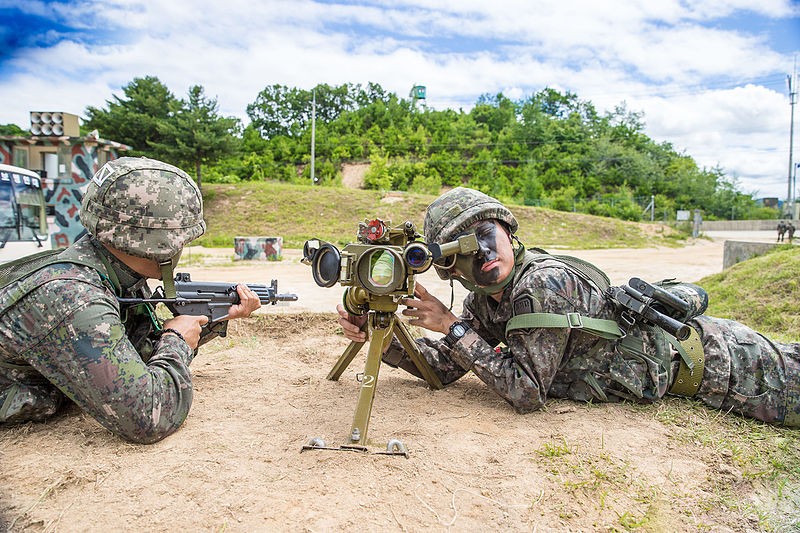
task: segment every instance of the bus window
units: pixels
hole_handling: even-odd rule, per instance
[[[19,254],[26,255],[43,248],[50,248],[46,211],[41,179],[32,171],[0,164],[0,251],[0,262],[8,260]]]
[[[5,228],[16,228],[16,222],[15,209],[13,199],[13,190],[10,181],[0,181],[0,227]]]
[[[20,240],[28,240],[35,239],[37,234],[46,234],[46,224],[42,224],[45,216],[44,207],[44,199],[41,189],[24,185],[16,191],[16,197],[18,208],[20,231]]]

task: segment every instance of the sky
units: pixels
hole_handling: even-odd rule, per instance
[[[470,110],[480,95],[501,93],[517,101],[548,87],[573,93],[603,113],[623,104],[631,111],[642,112],[646,135],[694,158],[702,168],[720,167],[745,193],[786,198],[788,187],[791,111],[788,83],[800,51],[800,0],[285,0],[72,0],[66,1],[0,0],[0,124],[14,123],[28,130],[31,111],[63,111],[84,117],[86,106],[103,107],[136,77],[155,76],[176,96],[184,99],[192,85],[202,85],[207,95],[218,99],[220,114],[248,121],[245,109],[267,85],[279,84],[308,90],[318,84],[375,83],[405,98],[413,85],[426,85],[428,107]],[[796,109],[793,161],[797,164],[800,110]]]

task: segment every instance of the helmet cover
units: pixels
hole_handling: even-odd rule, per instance
[[[80,211],[80,219],[86,230],[101,242],[133,256],[155,260],[160,263],[171,259],[181,252],[184,246],[204,233],[202,194],[193,179],[177,167],[156,160],[145,158],[123,157],[107,162],[91,179],[83,198]]]

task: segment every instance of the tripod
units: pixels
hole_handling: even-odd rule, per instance
[[[395,334],[414,364],[432,389],[441,389],[443,385],[417,346],[406,327],[395,314],[396,306],[390,311],[369,310],[367,323],[370,333],[369,347],[350,434],[345,443],[339,448],[327,447],[322,439],[313,439],[302,449],[325,449],[367,451],[367,431],[384,348]],[[337,361],[326,378],[335,382],[349,365],[365,343],[352,341]],[[405,447],[398,439],[391,439],[388,444],[386,451],[377,453],[408,456]]]

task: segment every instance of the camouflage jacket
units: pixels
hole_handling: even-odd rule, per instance
[[[521,413],[541,408],[548,397],[606,401],[625,399],[651,401],[664,395],[670,383],[671,356],[668,344],[658,330],[635,327],[628,331],[628,335],[641,339],[642,353],[634,355],[617,349],[615,341],[605,340],[578,329],[534,329],[510,331],[506,339],[506,324],[514,315],[535,312],[564,314],[575,313],[596,318],[615,319],[615,306],[603,291],[553,258],[539,261],[516,273],[512,284],[507,287],[500,302],[482,294],[470,293],[465,300],[461,317],[473,329],[451,348],[443,340],[417,339],[418,345],[445,385],[452,382],[470,370]],[[403,348],[395,339],[385,357],[388,362],[399,361],[401,367],[414,373],[413,365],[407,357],[402,358]],[[506,348],[497,348],[502,342]]]
[[[187,416],[192,400],[192,384],[188,366],[194,355],[188,345],[176,336],[169,335],[159,339],[152,335],[154,317],[145,310],[131,309],[122,311],[115,295],[116,284],[121,296],[132,297],[150,295],[145,279],[128,268],[88,235],[63,252],[61,257],[75,258],[94,267],[66,262],[47,266],[0,290],[0,423],[14,423],[45,419],[55,412],[66,396],[111,431],[131,441],[146,443],[160,440],[176,430]]]
[[[667,392],[678,369],[680,357],[660,329],[637,324],[627,329],[629,349],[623,349],[619,341],[602,339],[580,329],[540,328],[510,330],[506,336],[506,324],[514,315],[535,312],[562,314],[575,313],[590,317],[617,320],[614,301],[593,283],[578,275],[554,257],[532,263],[518,271],[499,303],[487,296],[471,293],[465,299],[461,318],[473,328],[452,347],[442,340],[417,339],[417,344],[444,384],[452,383],[470,370],[518,411],[525,412],[541,408],[548,397],[604,402],[624,399],[647,402],[663,397]],[[705,360],[705,370],[696,398],[712,408],[730,411],[771,423],[800,427],[800,343],[777,343],[738,322],[701,315],[688,322],[700,333]],[[385,361],[420,376],[396,338],[384,356]]]

